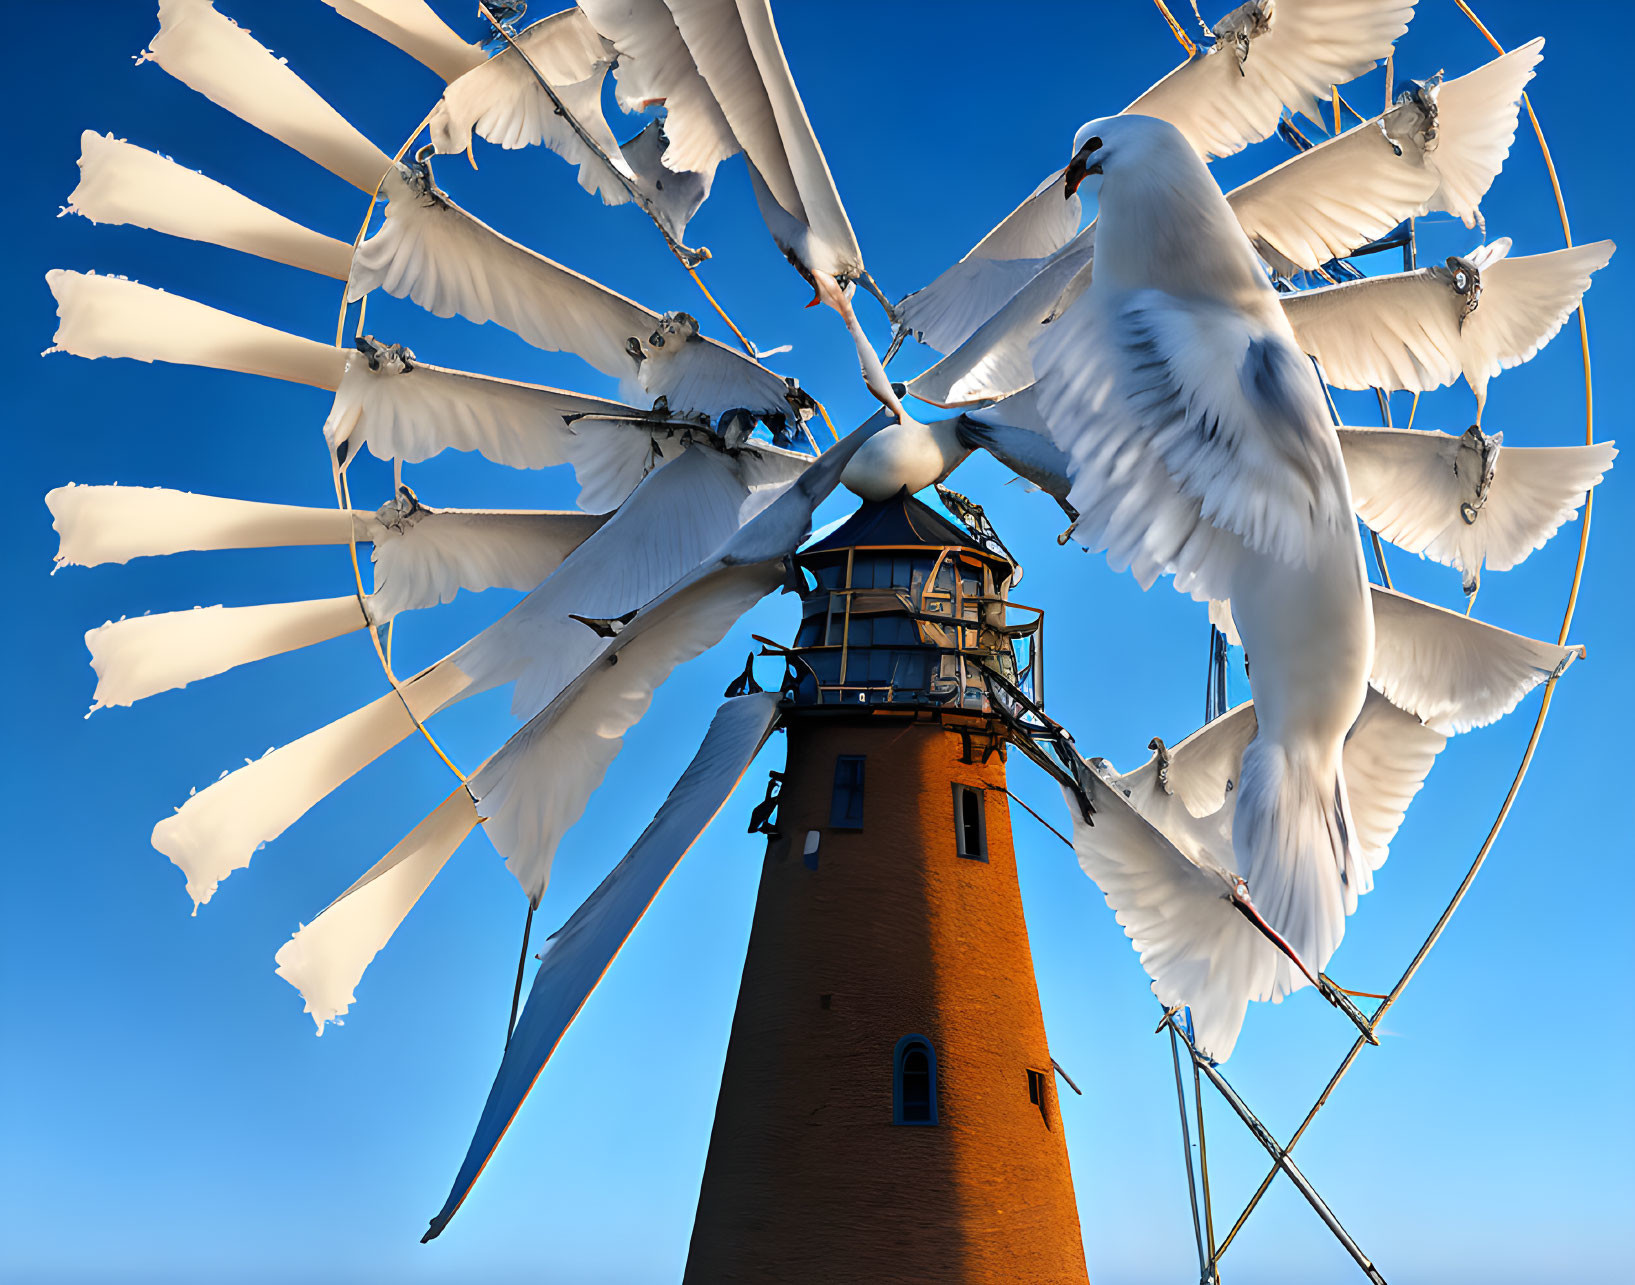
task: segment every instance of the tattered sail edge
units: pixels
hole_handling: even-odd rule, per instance
[[[340,1025],[356,998],[355,991],[367,969],[450,858],[479,823],[475,802],[462,784],[381,859],[307,924],[303,924],[275,954],[276,974],[298,991],[321,1036],[328,1021]]]
[[[174,161],[171,157],[130,144],[126,140],[87,129],[81,134],[80,178],[61,213],[81,215],[93,224],[130,225],[186,239],[213,244],[345,281],[349,275],[352,245],[309,228],[257,202],[228,185]]]
[[[254,39],[250,32],[214,8],[212,0],[159,0],[160,29],[136,60],[138,65],[152,61],[178,80],[250,125],[275,138],[364,192],[373,194],[391,162],[389,156],[369,140],[271,50]]]

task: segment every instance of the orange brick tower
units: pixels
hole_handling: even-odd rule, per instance
[[[985,669],[1036,695],[1040,672],[1038,614],[1005,601],[1015,564],[907,495],[864,507],[840,529],[799,555],[807,582],[802,625],[789,659],[788,760],[765,861],[685,1276],[686,1282],[1085,1282],[1086,1271],[1071,1175],[1019,892],[1005,786],[1006,728],[992,708]]]

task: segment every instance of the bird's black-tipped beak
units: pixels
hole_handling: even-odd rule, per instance
[[[1065,171],[1064,199],[1071,199],[1087,176],[1094,174],[1098,175],[1103,172],[1099,161],[1094,159],[1102,144],[1100,137],[1091,137],[1074,157]]]

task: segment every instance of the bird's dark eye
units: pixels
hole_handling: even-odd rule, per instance
[[[1099,150],[1103,144],[1100,136],[1093,136],[1086,142],[1085,150],[1092,151]]]

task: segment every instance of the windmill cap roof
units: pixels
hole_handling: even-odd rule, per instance
[[[885,501],[866,501],[839,527],[800,551],[800,556],[861,546],[925,546],[938,548],[952,546],[968,549],[992,561],[1003,562],[1007,560],[985,548],[966,530],[907,493],[907,488]]]

